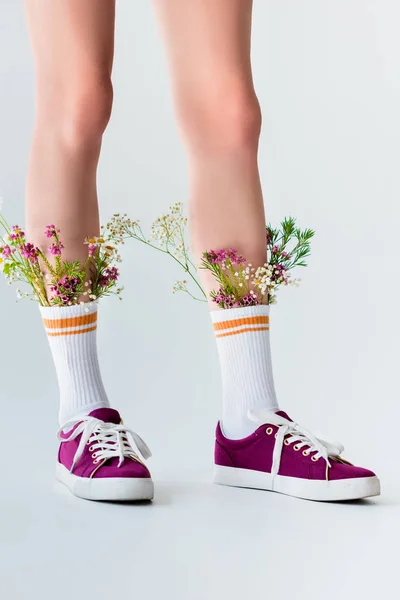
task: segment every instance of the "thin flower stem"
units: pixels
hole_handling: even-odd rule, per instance
[[[189,266],[182,262],[175,256],[171,253],[167,245],[167,249],[160,248],[160,247],[153,244],[146,239],[142,231],[140,225],[138,228],[143,236],[141,237],[134,233],[129,233],[125,239],[131,238],[135,239],[156,250],[172,257],[184,270],[188,274],[199,289],[206,300],[207,300],[207,296],[197,279],[190,270]]]
[[[195,297],[189,290],[185,289],[186,290],[182,290],[186,293],[194,300],[204,303],[207,303],[207,300]]]

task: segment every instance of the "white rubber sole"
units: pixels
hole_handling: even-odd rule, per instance
[[[366,498],[380,495],[380,483],[377,477],[358,478],[345,480],[325,481],[306,480],[298,478],[277,475],[273,484],[271,474],[259,471],[215,465],[213,482],[222,485],[272,491],[308,500],[331,502]]]
[[[84,499],[98,501],[108,501],[121,502],[147,500],[152,500],[154,496],[154,486],[153,481],[149,478],[82,478],[70,473],[62,464],[58,463],[56,469],[56,479],[63,484],[76,496]]]

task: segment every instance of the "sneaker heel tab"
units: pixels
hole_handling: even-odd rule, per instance
[[[216,426],[215,433],[215,437],[217,441],[224,438],[221,422],[222,421],[218,421]]]
[[[218,440],[215,442],[214,461],[215,465],[223,466],[234,467],[234,463],[226,449],[222,445]]]

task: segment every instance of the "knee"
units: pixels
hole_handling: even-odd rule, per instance
[[[92,143],[100,142],[103,134],[109,122],[111,114],[113,99],[113,90],[111,81],[88,83],[69,100],[68,112],[65,127],[66,140],[75,146],[84,145]]]
[[[253,90],[244,89],[240,86],[223,89],[206,97],[203,93],[178,102],[178,110],[184,136],[188,144],[195,150],[232,152],[257,148],[260,134],[262,117],[258,100]]]
[[[83,148],[97,147],[101,144],[101,140],[110,119],[113,101],[113,89],[110,79],[102,81],[88,81],[81,85],[68,89],[54,107],[54,98],[50,99],[52,107],[49,111],[49,116],[57,130],[63,144],[74,151]],[[50,116],[55,115],[53,120]]]

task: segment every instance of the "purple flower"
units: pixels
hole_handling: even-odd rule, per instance
[[[47,238],[50,238],[57,237],[58,233],[60,233],[60,229],[56,228],[55,225],[47,225],[46,227],[45,234]]]
[[[66,275],[60,279],[58,283],[59,286],[69,290],[73,289],[75,292],[79,283],[79,278]]]
[[[266,228],[266,241],[267,245],[270,245],[272,242],[272,234],[270,229],[268,228]]]
[[[65,306],[69,305],[71,302],[71,298],[66,294],[62,294],[58,293],[54,296],[50,297],[50,301],[53,302],[58,301],[55,303]]]
[[[217,253],[213,250],[206,252],[205,251],[203,257],[204,255],[205,260],[211,263],[216,263],[217,261]]]
[[[289,275],[287,273],[287,269],[285,265],[281,263],[277,263],[272,266],[274,267],[271,279],[273,280],[271,281],[283,280],[286,284],[289,279]]]
[[[246,259],[235,250],[231,248],[231,249],[228,250],[228,257],[232,264],[245,266],[244,265],[246,264]]]
[[[16,241],[21,239],[25,237],[25,233],[23,232],[19,226],[13,226],[12,229],[11,233],[9,235],[9,239],[13,241]]]
[[[204,255],[207,261],[216,264],[221,264],[228,261],[235,265],[245,265],[246,261],[244,257],[239,254],[236,250],[231,248],[229,249],[221,249],[217,251],[211,250],[205,253]]]
[[[285,265],[281,263],[278,263],[274,264],[274,270],[278,272],[279,274],[283,274],[285,273],[287,269]]]
[[[10,258],[11,254],[15,252],[15,249],[7,245],[8,246],[0,247],[0,255],[1,253],[5,260],[6,259]]]
[[[65,275],[54,285],[50,287],[50,290],[54,295],[49,299],[54,302],[56,299],[58,304],[66,305],[71,302],[78,292],[78,288],[80,281],[77,277],[74,277]]]
[[[235,306],[236,302],[235,298],[233,295],[229,295],[225,294],[223,289],[221,288],[220,288],[212,299],[213,302],[217,303],[220,307],[225,308],[232,308]]]
[[[32,264],[37,262],[39,257],[39,250],[34,245],[30,243],[27,243],[20,246],[19,250],[22,256]]]
[[[271,253],[274,255],[279,255],[282,259],[286,260],[290,258],[290,254],[282,250],[281,251],[281,247],[277,245],[274,245],[271,250]]]
[[[221,249],[217,251],[217,256],[216,261],[217,263],[221,263],[227,260],[228,256],[228,252],[225,249]]]
[[[260,302],[256,295],[251,294],[247,294],[249,295],[244,296],[241,301],[241,306],[255,306],[260,304]]]
[[[61,256],[62,250],[63,248],[64,250],[64,246],[60,241],[57,243],[53,243],[48,249],[51,255],[56,256]]]
[[[99,282],[98,282],[101,287],[107,287],[111,285],[112,283],[117,281],[119,276],[119,272],[117,268],[115,267],[107,267],[99,278]]]
[[[95,244],[89,244],[88,247],[88,252],[89,256],[93,257],[95,255],[97,247]]]

